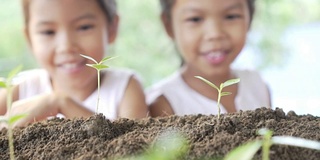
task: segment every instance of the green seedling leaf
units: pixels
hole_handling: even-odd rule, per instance
[[[225,96],[233,94],[230,92],[223,92],[222,91],[221,96]]]
[[[100,63],[101,64],[108,60],[110,60],[115,58],[117,57],[113,57],[109,56],[111,57],[106,57],[101,60]]]
[[[98,83],[97,92],[98,90],[97,106],[96,113],[98,113],[98,109],[100,96],[100,71],[104,69],[109,68],[109,66],[103,64],[104,62],[113,58],[115,57],[106,57],[102,59],[99,63],[94,59],[91,57],[84,55],[81,54],[79,55],[94,62],[96,64],[85,64],[88,66],[96,69],[97,71],[97,85]]]
[[[260,148],[262,145],[262,141],[251,141],[239,147],[238,147],[230,152],[224,159],[225,160],[251,160],[256,153]]]
[[[222,88],[235,84],[240,82],[240,79],[238,78],[236,79],[232,79],[225,81],[227,82],[222,83]]]
[[[6,88],[6,86],[7,86],[5,82],[1,81],[0,82],[0,87],[2,88]]]
[[[263,128],[259,129],[257,133],[260,135],[265,136],[270,136],[271,137],[273,133],[272,131],[266,128]]]
[[[261,128],[263,129],[259,129],[257,133],[258,133],[258,134],[263,136],[262,153],[262,159],[265,160],[269,160],[269,154],[271,145],[272,147],[272,142],[271,140],[273,132],[273,131],[270,130],[266,128]]]
[[[104,69],[109,68],[109,66],[102,64],[94,64],[92,65],[95,69],[100,70]]]
[[[203,81],[209,85],[210,86],[214,88],[219,91],[219,88],[214,84],[207,80],[202,77],[198,76],[195,76],[195,78],[197,78]]]
[[[22,67],[22,65],[19,66],[15,68],[11,71],[10,72],[6,80],[5,81],[1,81],[2,83],[0,84],[2,88],[4,86],[7,90],[7,104],[6,102],[7,107],[7,111],[10,111],[12,103],[12,88],[13,78],[21,71]],[[3,117],[2,116],[1,121],[6,123],[8,126],[8,140],[9,148],[10,160],[14,160],[15,159],[14,152],[13,135],[11,125],[13,123],[17,120],[20,119],[20,115],[14,116],[10,116],[9,114],[9,117]]]
[[[86,64],[86,65],[95,69],[99,71],[100,70],[104,69],[109,68],[109,66],[102,64]]]
[[[92,61],[97,64],[99,63],[94,59],[91,57],[81,54],[79,55],[81,56]]]
[[[287,136],[273,136],[271,140],[273,144],[287,145],[300,147],[313,149],[318,150],[320,150],[320,142],[315,141],[302,138]]]
[[[13,78],[15,76],[22,70],[22,65],[19,65],[19,66],[15,68],[9,73],[8,78],[9,83]]]
[[[218,111],[218,119],[220,119],[220,111],[221,113],[220,104],[220,100],[222,96],[226,96],[232,94],[229,92],[222,92],[222,89],[227,86],[229,86],[233,84],[237,83],[241,80],[239,79],[234,79],[228,80],[225,82],[220,84],[220,88],[219,88],[211,82],[207,80],[202,77],[198,76],[195,76],[195,78],[197,78],[203,81],[209,85],[210,86],[214,88],[218,91],[217,105]]]
[[[143,154],[139,156],[135,157],[128,158],[128,159],[139,160],[172,160],[179,159],[179,157],[185,155],[187,152],[189,148],[186,139],[178,133],[170,133],[166,136],[164,133],[165,136],[160,138],[156,141],[155,145],[151,147]]]
[[[96,69],[94,66],[94,64],[87,64],[85,65],[93,68]]]
[[[225,160],[236,160],[236,159],[247,160],[251,159],[261,146],[262,148],[262,159],[265,160],[269,160],[269,156],[270,148],[273,144],[287,145],[313,149],[320,150],[320,143],[317,141],[310,140],[296,137],[288,136],[276,136],[272,137],[273,131],[270,130],[265,128],[258,130],[258,134],[263,136],[263,140],[256,140],[252,142],[248,142],[252,144],[247,144],[248,146],[244,145],[237,148],[233,150],[226,156]],[[242,155],[247,156],[245,159],[242,158]],[[243,149],[238,149],[240,148],[245,148]]]
[[[19,114],[17,115],[11,116],[8,121],[8,124],[11,125],[15,122],[18,121],[18,120],[23,118],[27,116],[27,114]]]

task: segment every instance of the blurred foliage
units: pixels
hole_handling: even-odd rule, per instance
[[[117,0],[120,18],[120,27],[116,43],[110,47],[108,53],[120,57],[110,63],[111,66],[130,68],[137,71],[141,75],[144,80],[144,85],[148,86],[173,72],[179,67],[180,63],[179,57],[172,43],[165,33],[159,19],[160,9],[158,0],[139,0],[139,2],[132,0]],[[272,65],[278,65],[285,64],[285,59],[289,56],[282,44],[281,39],[282,34],[289,26],[298,25],[320,21],[320,0],[256,0],[256,12],[251,30],[249,34],[248,43],[260,57],[257,64],[256,68],[265,68]],[[19,64],[23,63],[25,69],[36,67],[35,63],[31,54],[28,49],[23,36],[23,27],[20,3],[20,0],[0,0],[0,76],[4,76],[10,70]]]
[[[167,36],[160,21],[160,11],[159,2],[156,0],[139,0],[140,3],[133,1],[118,0],[120,20],[120,28],[116,42],[111,49],[111,53],[113,53],[120,57],[113,61],[115,65],[135,69],[143,78],[146,86],[151,84],[171,73],[179,67],[179,61],[178,54],[175,53],[174,46]]]
[[[7,75],[10,70],[21,64],[23,65],[25,69],[31,68],[35,66],[33,62],[32,63],[32,58],[31,54],[27,53],[27,46],[24,37],[23,33],[22,20],[20,5],[20,0],[0,0],[0,58],[0,76],[3,77]]]
[[[271,65],[284,65],[289,56],[287,50],[284,46],[282,39],[281,39],[285,30],[289,27],[297,25],[303,25],[309,23],[316,22],[320,22],[320,1],[318,0],[276,0],[256,0],[256,12],[253,23],[252,29],[250,34],[255,36],[249,36],[248,43],[255,51],[261,55],[259,63],[257,64],[257,68],[265,68]]]

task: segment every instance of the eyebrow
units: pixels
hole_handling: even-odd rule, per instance
[[[242,9],[243,7],[242,3],[239,3],[238,1],[238,3],[230,5],[231,6],[227,6],[224,10],[229,10],[238,9]],[[182,12],[183,13],[189,11],[199,11],[199,9],[194,7],[186,7],[188,8],[184,8]]]
[[[194,7],[187,7],[183,9],[182,12],[182,13],[191,11],[195,12],[193,11],[198,11],[200,10]]]
[[[244,8],[243,7],[242,3],[239,3],[238,1],[238,3],[231,5],[225,8],[227,9],[224,10],[240,9]]]
[[[79,21],[85,19],[96,19],[96,17],[92,14],[85,14],[83,15],[78,17],[72,20],[71,19],[71,23],[73,23],[77,21]],[[39,26],[44,25],[48,25],[53,24],[53,22],[44,20],[45,21],[41,21],[36,25]]]
[[[72,23],[80,20],[87,19],[96,19],[96,15],[95,17],[93,14],[87,13],[89,14],[85,14],[81,16],[76,18],[71,21]]]

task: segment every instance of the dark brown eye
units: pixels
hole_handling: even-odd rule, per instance
[[[83,25],[79,27],[79,30],[85,30],[83,31],[91,29],[95,26],[91,25]]]
[[[44,35],[49,35],[47,36],[51,35],[54,35],[56,33],[52,30],[47,30],[39,32]]]
[[[194,22],[199,22],[203,19],[200,17],[190,17],[192,18],[188,18],[187,21]]]
[[[227,15],[226,18],[226,19],[231,20],[237,19],[243,17],[241,15],[237,14],[229,14],[231,15]]]

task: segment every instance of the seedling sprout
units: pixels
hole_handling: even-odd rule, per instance
[[[251,160],[257,151],[262,147],[262,160],[269,160],[269,156],[270,148],[273,144],[288,145],[292,146],[308,148],[318,150],[320,150],[320,144],[319,142],[301,138],[289,136],[276,136],[272,137],[273,132],[270,130],[263,128],[258,131],[258,134],[263,136],[263,139],[255,140],[238,147],[233,150],[226,156],[224,160]]]
[[[13,79],[20,70],[21,72],[22,66],[19,66],[17,67],[11,71],[6,79],[0,79],[0,88],[6,88],[7,92],[7,98],[6,102],[7,110],[7,116],[0,116],[0,122],[3,122],[7,124],[8,128],[7,127],[8,133],[8,138],[9,148],[10,160],[14,160],[15,159],[14,152],[13,136],[12,125],[17,121],[22,118],[26,116],[26,114],[20,114],[12,116],[11,115],[10,110],[11,112],[12,102],[12,97]]]
[[[140,155],[134,157],[130,157],[122,159],[123,160],[128,160],[126,159],[135,160],[169,160],[180,159],[185,156],[188,152],[189,148],[188,143],[186,138],[182,136],[183,135],[178,132],[165,132],[161,134],[159,139],[155,142],[154,146],[153,146],[146,150],[146,152]]]
[[[98,91],[97,89],[98,93],[97,101],[96,110],[96,114],[98,113],[98,109],[100,97],[100,71],[104,69],[108,68],[110,67],[104,64],[102,63],[104,63],[108,60],[115,58],[113,57],[107,57],[103,58],[100,62],[98,62],[94,59],[91,57],[81,54],[79,55],[94,62],[94,64],[85,64],[88,66],[93,68],[97,70],[97,75],[98,75],[97,79],[98,85]]]
[[[210,86],[214,88],[218,91],[218,98],[217,102],[218,112],[218,119],[220,119],[220,115],[221,111],[220,104],[221,97],[229,95],[233,94],[230,92],[222,92],[223,88],[225,88],[226,87],[240,82],[240,79],[239,78],[235,79],[231,79],[226,81],[226,82],[220,84],[220,88],[219,88],[214,84],[204,78],[199,76],[195,76],[195,78],[197,78],[203,81],[209,85]]]

